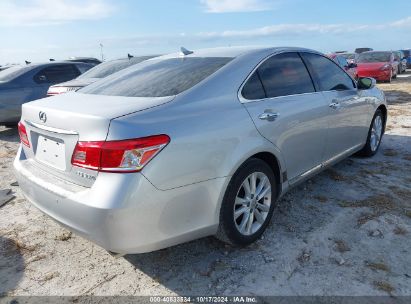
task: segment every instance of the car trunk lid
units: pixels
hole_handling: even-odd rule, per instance
[[[111,120],[132,113],[156,106],[171,101],[173,97],[149,98],[105,96],[74,93],[65,94],[28,103],[23,105],[21,120],[25,126],[30,142],[30,147],[22,145],[28,160],[33,162],[39,168],[66,180],[85,186],[91,186],[97,176],[97,171],[71,166],[71,158],[78,141],[104,141],[107,136]]]

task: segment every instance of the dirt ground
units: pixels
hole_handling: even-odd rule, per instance
[[[0,189],[12,189],[15,199],[0,208],[0,295],[208,295],[212,294],[239,295],[411,295],[411,70],[391,84],[378,84],[386,93],[389,103],[389,118],[387,131],[379,153],[371,159],[352,157],[331,168],[293,190],[282,199],[264,238],[247,248],[239,249],[228,247],[210,237],[152,253],[114,258],[102,249],[62,228],[27,202],[17,186],[10,186],[15,180],[12,170],[12,162],[18,146],[17,130],[0,127]]]

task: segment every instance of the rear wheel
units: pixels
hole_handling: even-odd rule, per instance
[[[247,245],[257,240],[264,232],[272,216],[277,195],[276,179],[270,167],[263,161],[259,159],[251,158],[241,166],[233,176],[226,191],[221,207],[219,228],[216,237],[225,242],[234,245]]]
[[[378,109],[375,114],[372,121],[369,131],[366,144],[363,148],[359,153],[360,155],[370,157],[376,154],[380,145],[381,141],[384,131],[384,116],[381,110],[379,109]]]

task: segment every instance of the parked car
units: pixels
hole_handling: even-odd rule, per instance
[[[152,58],[156,56],[142,56],[138,57],[134,57],[114,60],[105,62],[94,67],[86,72],[75,79],[71,80],[67,82],[57,84],[52,86],[48,89],[47,96],[52,96],[71,91],[75,91],[96,81],[130,66],[141,62],[145,60]]]
[[[345,57],[339,54],[329,54],[328,57],[332,59],[344,69],[353,79],[358,80],[357,64],[355,63],[349,63]]]
[[[407,64],[405,56],[403,52],[401,51],[395,51],[393,52],[394,56],[394,59],[397,63],[398,61],[398,74],[401,74],[406,71],[407,67]]]
[[[77,62],[81,62],[90,64],[95,66],[103,62],[101,60],[91,57],[70,57],[70,58],[65,61]]]
[[[364,52],[373,51],[373,48],[364,47],[362,48],[357,48],[355,49],[355,53],[360,54]]]
[[[411,68],[411,49],[404,49],[406,50],[402,50],[407,61],[407,68]]]
[[[348,62],[348,63],[352,64],[350,63],[356,63],[356,62],[358,55],[359,54],[353,53],[342,53],[338,55],[345,57]]]
[[[147,252],[210,235],[235,245],[246,245],[260,238],[269,223],[279,197],[289,189],[331,165],[357,152],[370,157],[377,152],[384,132],[387,113],[385,97],[371,78],[359,79],[358,84],[332,60],[317,52],[299,48],[249,48],[230,47],[176,53],[148,60],[98,81],[76,92],[56,96],[25,104],[19,128],[21,143],[14,165],[19,186],[30,202],[69,229],[118,254]]]
[[[10,125],[15,124],[20,120],[21,112],[21,105],[27,102],[45,97],[49,86],[58,83],[72,79],[78,76],[92,67],[92,65],[83,63],[57,62],[49,62],[38,64],[31,64],[24,66],[13,66],[6,70],[0,72],[0,124]]]
[[[397,77],[398,69],[398,62],[395,61],[393,53],[389,51],[373,51],[369,52],[365,52],[360,54],[357,61],[357,68],[359,77],[372,77],[379,81],[391,82],[392,79]]]

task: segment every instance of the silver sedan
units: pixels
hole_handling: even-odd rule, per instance
[[[181,52],[151,59],[114,74],[76,92],[24,104],[19,129],[22,143],[14,163],[19,185],[29,201],[65,227],[93,241],[106,249],[120,254],[148,252],[213,234],[225,242],[237,245],[246,245],[256,240],[263,234],[275,210],[276,202],[288,189],[354,153],[371,156],[378,151],[387,118],[387,107],[384,94],[376,87],[373,78],[363,78],[356,82],[337,64],[318,52],[297,48],[236,48],[232,47]]]

